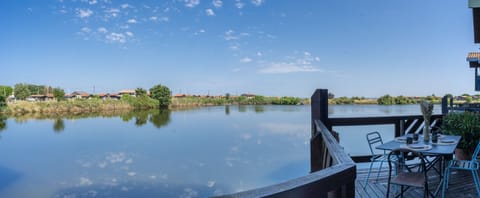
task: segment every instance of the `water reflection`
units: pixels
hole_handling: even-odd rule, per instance
[[[226,105],[225,108],[225,115],[229,115],[230,113],[230,105]]]
[[[7,122],[6,124],[7,118],[8,117],[2,114],[0,114],[0,132],[6,129],[7,127]]]
[[[26,123],[30,120],[53,120],[53,131],[56,133],[60,133],[65,130],[65,120],[75,120],[80,119],[101,117],[108,118],[112,118],[119,117],[124,122],[129,122],[134,120],[133,124],[138,127],[142,127],[150,122],[153,125],[157,128],[160,128],[169,124],[171,111],[169,110],[160,110],[157,109],[153,110],[131,111],[113,111],[99,112],[77,113],[44,114],[39,113],[27,114],[19,114],[11,115],[10,118],[13,118],[17,124],[22,124]],[[5,115],[0,115],[0,131],[6,130],[7,126],[7,120],[9,117]]]
[[[64,120],[60,118],[56,118],[58,119],[55,119],[54,123],[53,128],[56,133],[62,133],[60,132],[64,131],[65,127]]]
[[[157,128],[160,128],[169,124],[170,122],[170,117],[171,111],[169,110],[158,110],[151,114],[149,121]]]
[[[266,110],[265,109],[264,107],[266,106],[260,105],[255,105],[254,108],[255,112],[258,113],[262,113]]]

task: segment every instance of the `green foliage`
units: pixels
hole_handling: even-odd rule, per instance
[[[465,111],[467,112],[452,112],[443,117],[443,123],[442,130],[445,134],[452,135],[458,135],[463,137],[458,145],[458,148],[462,148],[468,152],[472,152],[477,144],[480,138],[480,118],[479,113]]]
[[[378,104],[383,105],[390,105],[395,104],[395,99],[391,96],[387,94],[388,95],[381,96],[381,97],[377,99]]]
[[[393,104],[413,104],[417,102],[413,100],[403,96],[399,96],[394,98],[395,103]]]
[[[8,86],[1,86],[0,84],[0,95],[3,96],[7,97],[11,95],[13,91],[12,87]]]
[[[266,101],[264,96],[262,96],[256,95],[258,96],[254,96],[251,100],[253,101],[250,103],[258,105],[265,104],[266,104]]]
[[[154,99],[159,101],[159,105],[161,109],[164,108],[168,108],[171,102],[171,93],[170,89],[166,86],[162,85],[158,84],[160,85],[156,85],[151,88],[150,89],[151,97]]]
[[[137,88],[135,91],[135,93],[137,97],[140,96],[147,96],[147,90],[146,90],[142,88]]]
[[[154,108],[158,106],[158,101],[152,99],[145,95],[143,96],[135,97],[128,95],[122,95],[121,100],[122,101],[127,103],[133,107],[135,109],[145,109]]]
[[[64,90],[60,88],[56,88],[54,89],[53,90],[53,94],[57,101],[59,101],[64,100],[65,94]]]
[[[285,96],[283,97],[274,99],[272,102],[272,104],[279,105],[296,105],[301,103],[301,99],[296,97],[289,97]]]
[[[354,100],[353,98],[349,98],[344,96],[341,97],[336,99],[336,103],[339,104],[353,104]]]
[[[17,99],[24,100],[31,95],[31,91],[29,89],[28,85],[24,84],[17,84],[14,86],[14,90],[15,96]]]
[[[0,112],[6,109],[7,105],[6,100],[6,96],[0,95]]]

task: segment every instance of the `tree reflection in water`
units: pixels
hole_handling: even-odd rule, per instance
[[[8,117],[2,114],[0,114],[0,132],[6,129],[7,127],[7,122],[6,124],[7,118]]]
[[[54,123],[53,128],[56,133],[62,133],[60,132],[64,131],[65,127],[65,124],[63,119],[59,118],[55,119]]]
[[[117,117],[121,118],[125,122],[129,122],[135,118],[135,122],[134,123],[137,127],[141,127],[145,125],[149,122],[157,128],[160,128],[169,124],[171,111],[169,110],[165,110],[153,109],[155,110],[123,111],[113,111],[99,112],[77,113],[71,113],[67,112],[60,114],[37,113],[31,114],[17,114],[8,116],[0,113],[0,131],[6,130],[7,126],[7,118],[13,118],[18,124],[26,123],[30,120],[53,120],[53,131],[56,133],[60,133],[65,130],[65,120],[74,120],[86,118],[103,117]]]
[[[138,127],[140,127],[146,124],[149,116],[150,112],[146,111],[136,111],[135,114],[135,125]]]
[[[170,121],[170,115],[171,111],[169,110],[165,110],[159,109],[151,114],[149,122],[150,121],[155,127],[160,128],[167,125]]]

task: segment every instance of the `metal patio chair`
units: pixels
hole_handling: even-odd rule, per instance
[[[375,147],[384,143],[379,132],[375,131],[376,132],[371,132],[365,135],[368,143],[371,155],[370,161],[371,161],[369,169],[365,182],[364,188],[365,188],[368,182],[372,169],[374,163],[379,162],[380,162],[380,166],[377,173],[376,180],[377,180],[381,171],[382,166],[384,162],[387,162],[387,157],[388,155],[384,149],[381,153],[376,153],[375,151]]]
[[[442,190],[442,197],[446,196],[445,195],[445,192],[448,188],[449,179],[450,173],[452,169],[470,171],[472,174],[478,196],[480,197],[479,174],[478,176],[479,165],[480,165],[477,159],[479,155],[480,151],[480,142],[479,142],[476,147],[471,160],[455,160],[455,159],[450,161],[449,164],[445,170],[443,187]]]
[[[394,197],[403,196],[404,192],[410,188],[413,187],[423,188],[424,192],[424,197],[435,197],[432,192],[429,191],[428,186],[428,180],[426,162],[425,158],[422,154],[407,148],[400,148],[392,150],[388,155],[387,159],[389,167],[389,171],[386,197],[389,198],[390,188],[392,184],[400,186],[400,193]],[[404,154],[408,154],[416,157],[419,161],[419,166],[416,172],[411,170],[406,164],[398,163],[397,159],[402,158]],[[394,174],[391,173],[395,170]]]

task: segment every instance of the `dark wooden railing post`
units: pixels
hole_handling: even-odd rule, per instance
[[[331,131],[331,126],[328,121],[328,89],[317,89],[314,93],[311,98],[311,116],[312,130],[313,132],[314,124],[314,120],[319,120],[323,122],[327,128]]]
[[[319,137],[317,130],[316,132],[316,127],[315,120],[319,120],[325,124],[331,131],[331,125],[329,128],[328,119],[328,89],[317,89],[314,93],[311,98],[311,131],[310,150],[311,158],[310,156],[311,162],[311,172],[319,171],[324,168],[324,165],[326,161],[324,154],[326,153],[324,150],[324,146],[322,141],[322,137]]]
[[[448,100],[449,96],[447,95],[445,95],[442,99],[442,107],[441,105],[442,110],[442,114],[445,115],[448,113]],[[452,101],[454,100],[449,100]]]

